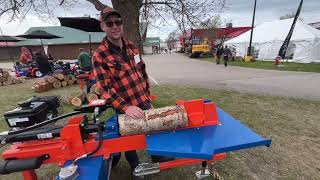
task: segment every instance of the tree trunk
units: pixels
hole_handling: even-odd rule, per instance
[[[124,136],[136,134],[140,134],[154,132],[166,130],[171,130],[187,126],[188,122],[187,115],[185,111],[183,106],[171,106],[162,108],[155,109],[151,109],[145,112],[145,118],[141,119],[133,119],[128,116],[124,115],[119,115],[118,117],[119,127],[119,131],[122,136]]]
[[[113,8],[115,9],[121,14],[123,22],[124,36],[135,43],[136,46],[140,49],[140,53],[143,53],[142,49],[142,45],[140,33],[139,28],[139,19],[140,9],[142,6],[142,0],[112,0]]]

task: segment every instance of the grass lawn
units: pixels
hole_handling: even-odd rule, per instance
[[[153,93],[158,95],[158,99],[154,103],[155,107],[160,107],[174,104],[176,99],[186,99],[208,98],[213,100],[216,104],[248,126],[258,133],[267,138],[271,138],[273,142],[270,148],[265,147],[235,152],[230,153],[228,157],[215,165],[220,175],[227,179],[320,179],[320,138],[319,134],[320,130],[320,102],[297,99],[267,96],[263,96],[240,93],[232,91],[215,90],[169,86],[159,86],[152,89]],[[76,86],[63,88],[58,90],[54,90],[41,94],[34,94],[30,88],[32,81],[28,79],[27,83],[9,86],[0,87],[0,114],[15,107],[16,103],[33,95],[59,95],[63,96],[69,94],[79,91]],[[183,179],[187,180],[195,179],[194,172],[200,169],[200,165],[181,167],[165,171],[155,175],[152,175],[153,179]],[[129,179],[129,167],[123,157],[119,165],[111,172],[111,179]],[[54,179],[59,171],[59,167],[52,165],[46,166],[37,171],[40,179]],[[19,173],[8,175],[0,177],[0,179],[17,179],[21,178]],[[139,152],[142,162],[149,161],[144,151]],[[0,129],[2,130],[6,129],[6,125],[1,118]],[[65,111],[70,111],[71,107],[65,107]]]
[[[228,64],[232,66],[246,67],[248,68],[267,69],[275,70],[288,71],[293,71],[312,72],[320,72],[320,63],[308,63],[306,64],[300,63],[286,62],[282,63],[282,66],[278,66],[274,65],[273,61],[265,61],[247,62],[243,62],[239,61],[231,62],[229,60]],[[215,59],[213,57],[209,57],[207,58],[196,58],[199,60],[212,62],[216,63]],[[221,63],[223,66],[223,61],[221,57]]]
[[[11,60],[0,60],[0,63],[12,63],[13,61]],[[20,61],[16,59],[17,60],[14,60],[14,62]]]

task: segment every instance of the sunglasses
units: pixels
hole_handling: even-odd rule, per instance
[[[117,20],[113,21],[105,21],[106,26],[109,27],[113,27],[114,23],[116,26],[121,26],[122,24],[122,20]]]

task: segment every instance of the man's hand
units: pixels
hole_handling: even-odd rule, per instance
[[[142,111],[139,107],[135,106],[129,106],[125,112],[125,114],[135,119],[140,119],[145,118],[145,114],[143,110]]]

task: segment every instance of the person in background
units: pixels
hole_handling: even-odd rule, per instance
[[[222,45],[220,45],[217,47],[216,58],[216,64],[220,64],[221,55],[223,54],[223,49]]]
[[[223,52],[224,63],[225,67],[227,67],[229,58],[230,57],[232,56],[231,50],[229,49],[227,45],[226,45]]]
[[[49,62],[46,55],[44,54],[42,50],[37,50],[35,53],[34,59],[40,72],[44,75],[48,74],[52,72],[52,67]]]
[[[92,67],[90,55],[82,48],[79,48],[80,54],[79,52],[78,61],[79,65],[82,71],[91,71]]]
[[[29,49],[25,47],[22,47],[21,50],[20,62],[23,64],[27,64],[31,61],[32,61],[33,58],[31,53]]]

